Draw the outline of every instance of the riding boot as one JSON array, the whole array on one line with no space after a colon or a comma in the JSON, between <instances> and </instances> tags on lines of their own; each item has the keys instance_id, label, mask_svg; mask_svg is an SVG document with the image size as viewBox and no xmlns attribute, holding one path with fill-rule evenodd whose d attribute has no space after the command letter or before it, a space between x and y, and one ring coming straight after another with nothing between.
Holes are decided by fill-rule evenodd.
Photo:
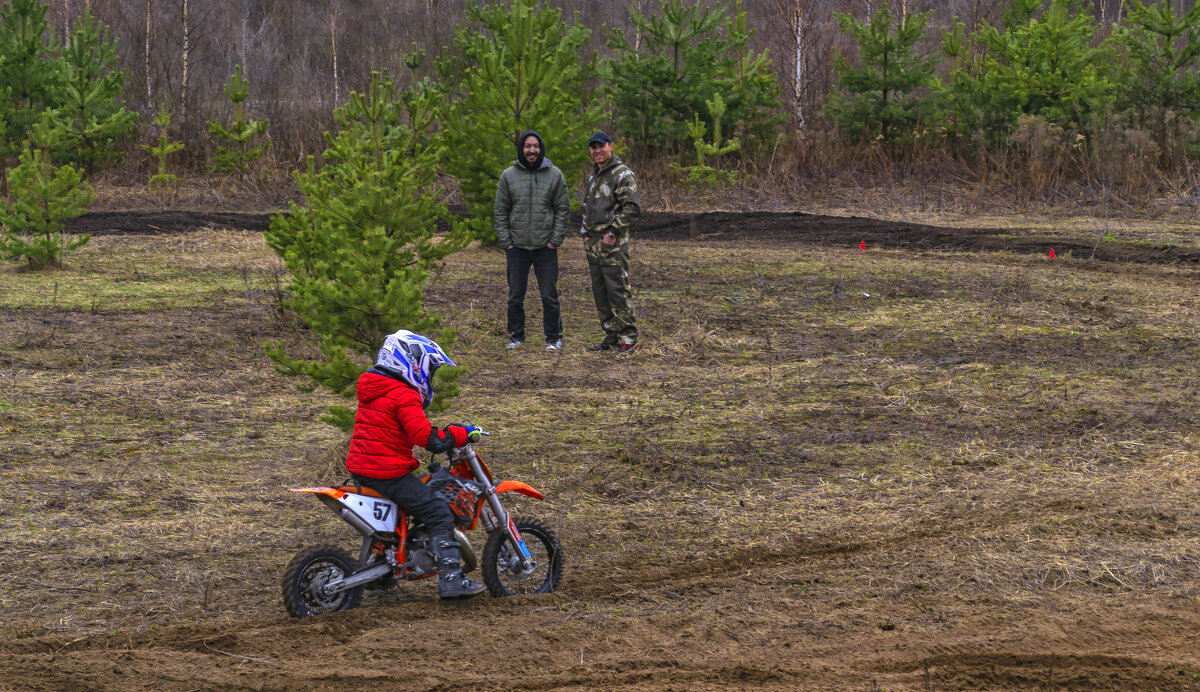
<instances>
[{"instance_id":1,"label":"riding boot","mask_svg":"<svg viewBox=\"0 0 1200 692\"><path fill-rule=\"evenodd\" d=\"M431 544L438 562L439 576L438 580L439 598L444 599L451 599L470 598L486 590L486 586L474 582L463 574L461 567L461 557L458 543L450 533L443 533L431 536Z\"/></svg>"}]
</instances>

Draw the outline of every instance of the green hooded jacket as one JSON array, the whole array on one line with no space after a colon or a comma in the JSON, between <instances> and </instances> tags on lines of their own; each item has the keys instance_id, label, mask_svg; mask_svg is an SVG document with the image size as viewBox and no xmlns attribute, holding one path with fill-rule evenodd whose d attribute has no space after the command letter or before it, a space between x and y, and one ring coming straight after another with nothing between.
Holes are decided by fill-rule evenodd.
<instances>
[{"instance_id":1,"label":"green hooded jacket","mask_svg":"<svg viewBox=\"0 0 1200 692\"><path fill-rule=\"evenodd\" d=\"M534 131L526 131L517 140L517 161L502 173L498 185L494 209L494 227L499 247L505 248L510 245L527 250L543 248L549 244L557 247L563 243L570 213L570 200L564 176L545 156L544 143L540 157L531 164L523 161L522 144L528 136L533 135L542 143L540 135Z\"/></svg>"}]
</instances>

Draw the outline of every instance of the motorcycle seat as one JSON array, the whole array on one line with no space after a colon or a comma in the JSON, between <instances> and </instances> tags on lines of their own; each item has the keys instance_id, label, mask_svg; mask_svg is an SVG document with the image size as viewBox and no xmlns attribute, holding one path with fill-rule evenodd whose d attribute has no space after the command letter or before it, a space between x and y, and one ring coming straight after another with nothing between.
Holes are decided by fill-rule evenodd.
<instances>
[{"instance_id":1,"label":"motorcycle seat","mask_svg":"<svg viewBox=\"0 0 1200 692\"><path fill-rule=\"evenodd\" d=\"M355 485L343 485L341 486L333 486L333 489L348 493L352 493L359 494L371 497L386 498L388 497L375 490L365 486Z\"/></svg>"}]
</instances>

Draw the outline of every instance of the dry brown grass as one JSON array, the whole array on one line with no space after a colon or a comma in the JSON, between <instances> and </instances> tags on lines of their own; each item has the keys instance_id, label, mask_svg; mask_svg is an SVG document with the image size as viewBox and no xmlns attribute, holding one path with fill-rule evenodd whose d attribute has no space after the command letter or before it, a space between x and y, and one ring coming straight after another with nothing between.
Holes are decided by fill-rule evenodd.
<instances>
[{"instance_id":1,"label":"dry brown grass","mask_svg":"<svg viewBox=\"0 0 1200 692\"><path fill-rule=\"evenodd\" d=\"M633 160L646 208L670 211L719 211L786 210L968 228L1019 228L1061 231L1077 236L1194 247L1199 244L1200 196L1193 176L1166 174L1151 167L1128 167L1118 153L1080 155L1089 174L1063 170L1063 162L1055 158L1060 147L1043 146L1051 161L1044 161L1016 150L998 155L988 167L970 165L941 151L926 152L911 160L893 160L870 147L860 148L799 138L757 158L730 157L720 165L740 170L739 183L727 188L708 188L682 184L679 175L670 170L671 159Z\"/></svg>"},{"instance_id":2,"label":"dry brown grass","mask_svg":"<svg viewBox=\"0 0 1200 692\"><path fill-rule=\"evenodd\" d=\"M149 175L130 168L100 172L91 181L98 197L89 207L89 211L198 210L220 209L224 211L259 212L271 212L285 208L287 200L299 197L291 172L281 169L268 172L261 177L239 180L227 176L190 174L179 171L178 181L166 188L150 188L147 183Z\"/></svg>"},{"instance_id":3,"label":"dry brown grass","mask_svg":"<svg viewBox=\"0 0 1200 692\"><path fill-rule=\"evenodd\" d=\"M673 608L650 584L702 580L724 560L749 559L757 583L790 583L811 599L860 603L876 594L952 610L974 600L1069 609L1081 602L1135 597L1165 603L1198 595L1200 515L1190 493L1200 469L1195 268L1111 265L1025 256L843 251L783 244L635 241L633 274L643 338L640 351L623 359L582 352L599 335L577 244L562 254L566 350L503 350L503 284L500 255L476 248L451 257L428 299L461 334L453 356L470 369L455 409L495 433L482 450L501 474L530 481L547 493L549 504L518 503L558 528L570 555L568 578L643 590L647 612ZM64 270L43 276L0 269L0 487L8 498L0 511L0 605L11 614L2 631L9 641L57 631L65 636L249 616L276 617L278 569L299 546L349 536L322 508L289 495L286 487L337 480L343 439L318 419L331 397L300 392L274 372L260 347L270 339L305 347L309 337L292 323L272 318L279 265L256 234L210 229L178 236L98 237ZM568 581L583 599L571 609L602 619L625 617L599 587ZM530 332L536 335L541 313L530 303ZM822 563L813 545L842 556Z\"/></svg>"}]
</instances>

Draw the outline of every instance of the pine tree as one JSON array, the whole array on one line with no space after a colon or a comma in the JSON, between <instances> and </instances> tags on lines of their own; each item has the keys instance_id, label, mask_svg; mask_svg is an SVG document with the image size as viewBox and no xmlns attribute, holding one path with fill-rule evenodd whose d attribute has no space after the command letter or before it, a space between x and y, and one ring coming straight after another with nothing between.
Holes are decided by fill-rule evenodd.
<instances>
[{"instance_id":1,"label":"pine tree","mask_svg":"<svg viewBox=\"0 0 1200 692\"><path fill-rule=\"evenodd\" d=\"M739 0L731 17L723 9L696 4L684 7L680 0L669 0L662 5L661 15L647 16L636 10L630 16L642 39L638 46L630 45L622 30L612 30L607 43L617 56L600 64L617 129L633 139L635 146L645 152L671 151L680 153L691 148L689 129L695 115L707 113L704 103L720 92L727 106L726 120L740 135L743 146L752 150L772 141L777 126L781 121L779 88L766 53L754 53L747 48L753 32L747 28L746 15ZM711 117L704 117L707 127L712 127Z\"/></svg>"},{"instance_id":2,"label":"pine tree","mask_svg":"<svg viewBox=\"0 0 1200 692\"><path fill-rule=\"evenodd\" d=\"M726 36L730 42L734 58L734 71L714 94L723 94L725 122L734 124L728 129L739 133L739 148L754 153L778 142L778 126L786 120L781 111L781 94L769 54L766 50L757 53L749 49L749 42L756 31L748 28L748 15L743 9L742 0L735 0L732 16L726 26Z\"/></svg>"},{"instance_id":3,"label":"pine tree","mask_svg":"<svg viewBox=\"0 0 1200 692\"><path fill-rule=\"evenodd\" d=\"M1194 126L1200 114L1200 79L1195 72L1200 56L1200 3L1178 17L1169 0L1162 0L1156 5L1147 6L1139 0L1132 0L1125 26L1119 27L1116 36L1128 54L1128 73L1122 81L1128 88L1120 90L1119 109L1134 114L1134 122L1152 132L1160 152L1160 163L1166 167L1180 168L1184 165L1187 151L1196 141Z\"/></svg>"},{"instance_id":4,"label":"pine tree","mask_svg":"<svg viewBox=\"0 0 1200 692\"><path fill-rule=\"evenodd\" d=\"M239 63L223 91L233 104L234 116L233 122L227 127L212 121L208 121L209 133L226 141L230 146L218 146L210 168L216 172L235 175L242 179L248 174L253 164L266 153L271 146L271 139L264 137L270 122L263 120L244 119L243 105L249 95L248 80L242 77L241 65Z\"/></svg>"},{"instance_id":5,"label":"pine tree","mask_svg":"<svg viewBox=\"0 0 1200 692\"><path fill-rule=\"evenodd\" d=\"M965 145L986 140L981 131L981 118L987 100L979 87L982 76L983 57L977 49L978 45L961 20L955 17L949 29L942 32L942 52L952 64L944 80L935 78L932 87L937 94L942 108L939 119L944 137L951 146L961 150Z\"/></svg>"},{"instance_id":6,"label":"pine tree","mask_svg":"<svg viewBox=\"0 0 1200 692\"><path fill-rule=\"evenodd\" d=\"M125 108L122 96L124 73L118 69L117 42L111 38L108 27L97 21L85 5L84 13L76 20L64 51L65 79L55 105L41 114L39 122L35 126L35 139L50 150L56 161L77 163L89 172L122 156L121 142L132 134L136 126L136 115Z\"/></svg>"},{"instance_id":7,"label":"pine tree","mask_svg":"<svg viewBox=\"0 0 1200 692\"><path fill-rule=\"evenodd\" d=\"M47 8L40 0L10 0L0 12L0 91L7 90L10 109L4 140L0 145L0 156L9 156L19 151L23 142L43 111L57 103L65 79L66 67L60 56L60 47L55 41L45 17Z\"/></svg>"},{"instance_id":8,"label":"pine tree","mask_svg":"<svg viewBox=\"0 0 1200 692\"><path fill-rule=\"evenodd\" d=\"M176 181L176 176L167 172L166 162L169 155L181 150L186 146L181 142L169 140L168 129L172 119L164 103L153 121L154 125L159 128L158 146L140 145L143 149L157 157L157 173L149 179L148 184L150 188L165 188L170 186Z\"/></svg>"},{"instance_id":9,"label":"pine tree","mask_svg":"<svg viewBox=\"0 0 1200 692\"><path fill-rule=\"evenodd\" d=\"M15 260L26 259L32 269L61 266L61 255L85 244L91 239L87 234L71 238L60 233L64 222L82 214L95 197L89 185L77 170L67 164L56 169L45 152L26 141L17 166L9 170L7 176L11 201L0 201L0 223L3 227L3 234L0 238L0 251Z\"/></svg>"},{"instance_id":10,"label":"pine tree","mask_svg":"<svg viewBox=\"0 0 1200 692\"><path fill-rule=\"evenodd\" d=\"M445 168L456 180L472 214L472 234L485 243L496 243L491 223L498 179L505 168L511 165L516 154L515 140L523 130L537 129L547 146L547 153L572 186L589 159L586 141L603 116L596 102L585 102L585 82L593 74L593 66L580 56L590 32L585 26L563 24L560 11L533 0L513 0L510 6L480 3L467 6L467 17L478 26L458 28L454 43L460 55L442 57L435 67L449 90L441 131L446 147Z\"/></svg>"},{"instance_id":11,"label":"pine tree","mask_svg":"<svg viewBox=\"0 0 1200 692\"><path fill-rule=\"evenodd\" d=\"M736 181L738 173L736 170L720 170L707 165L706 161L708 157L719 157L737 150L741 146L737 137L723 142L722 136L721 123L726 107L721 96L718 92L711 100L706 102L713 125L713 139L711 143L704 141L708 128L704 120L696 113L688 130L693 141L696 157L696 164L687 167L672 163L672 169L684 175L684 182L712 186L730 184Z\"/></svg>"},{"instance_id":12,"label":"pine tree","mask_svg":"<svg viewBox=\"0 0 1200 692\"><path fill-rule=\"evenodd\" d=\"M931 12L907 14L895 21L888 6L882 5L867 22L859 22L851 14L837 13L842 30L857 41L861 66L855 67L839 55L836 62L842 92L831 94L825 110L844 137L860 141L878 137L886 142L907 141L933 111L933 98L920 91L931 84L938 60L937 56L915 54L915 44L922 39Z\"/></svg>"},{"instance_id":13,"label":"pine tree","mask_svg":"<svg viewBox=\"0 0 1200 692\"><path fill-rule=\"evenodd\" d=\"M975 35L975 39L986 52L975 78L962 81L959 87L979 92L981 97L977 122L991 144L1003 143L1014 130L1021 116L1037 116L1070 132L1082 132L1094 129L1098 119L1110 112L1118 87L1112 76L1112 54L1107 44L1093 45L1097 27L1095 16L1083 9L1081 0L1050 0L1043 9L1044 0L1012 0L1002 19L1003 30L985 24Z\"/></svg>"},{"instance_id":14,"label":"pine tree","mask_svg":"<svg viewBox=\"0 0 1200 692\"><path fill-rule=\"evenodd\" d=\"M464 222L450 215L434 183L441 154L436 142L411 124L429 123L439 94L427 80L397 96L391 80L374 72L367 93L352 92L348 103L337 111L338 134L326 134L325 164L319 169L311 156L306 170L295 175L306 205L291 202L289 214L274 217L266 241L283 259L291 273L290 298L284 303L315 333L322 358L311 360L288 355L283 344L272 344L266 349L281 373L309 379L309 387L322 386L350 400L358 376L373 362L373 357L386 335L402 327L437 339L447 348L453 341L453 329L437 333L441 321L423 308L424 287L430 272L447 255L465 246L468 237ZM454 369L441 367L435 406L441 406L457 392ZM338 405L324 420L348 430L354 421L350 409ZM453 229L446 237L434 237L439 224Z\"/></svg>"}]
</instances>

